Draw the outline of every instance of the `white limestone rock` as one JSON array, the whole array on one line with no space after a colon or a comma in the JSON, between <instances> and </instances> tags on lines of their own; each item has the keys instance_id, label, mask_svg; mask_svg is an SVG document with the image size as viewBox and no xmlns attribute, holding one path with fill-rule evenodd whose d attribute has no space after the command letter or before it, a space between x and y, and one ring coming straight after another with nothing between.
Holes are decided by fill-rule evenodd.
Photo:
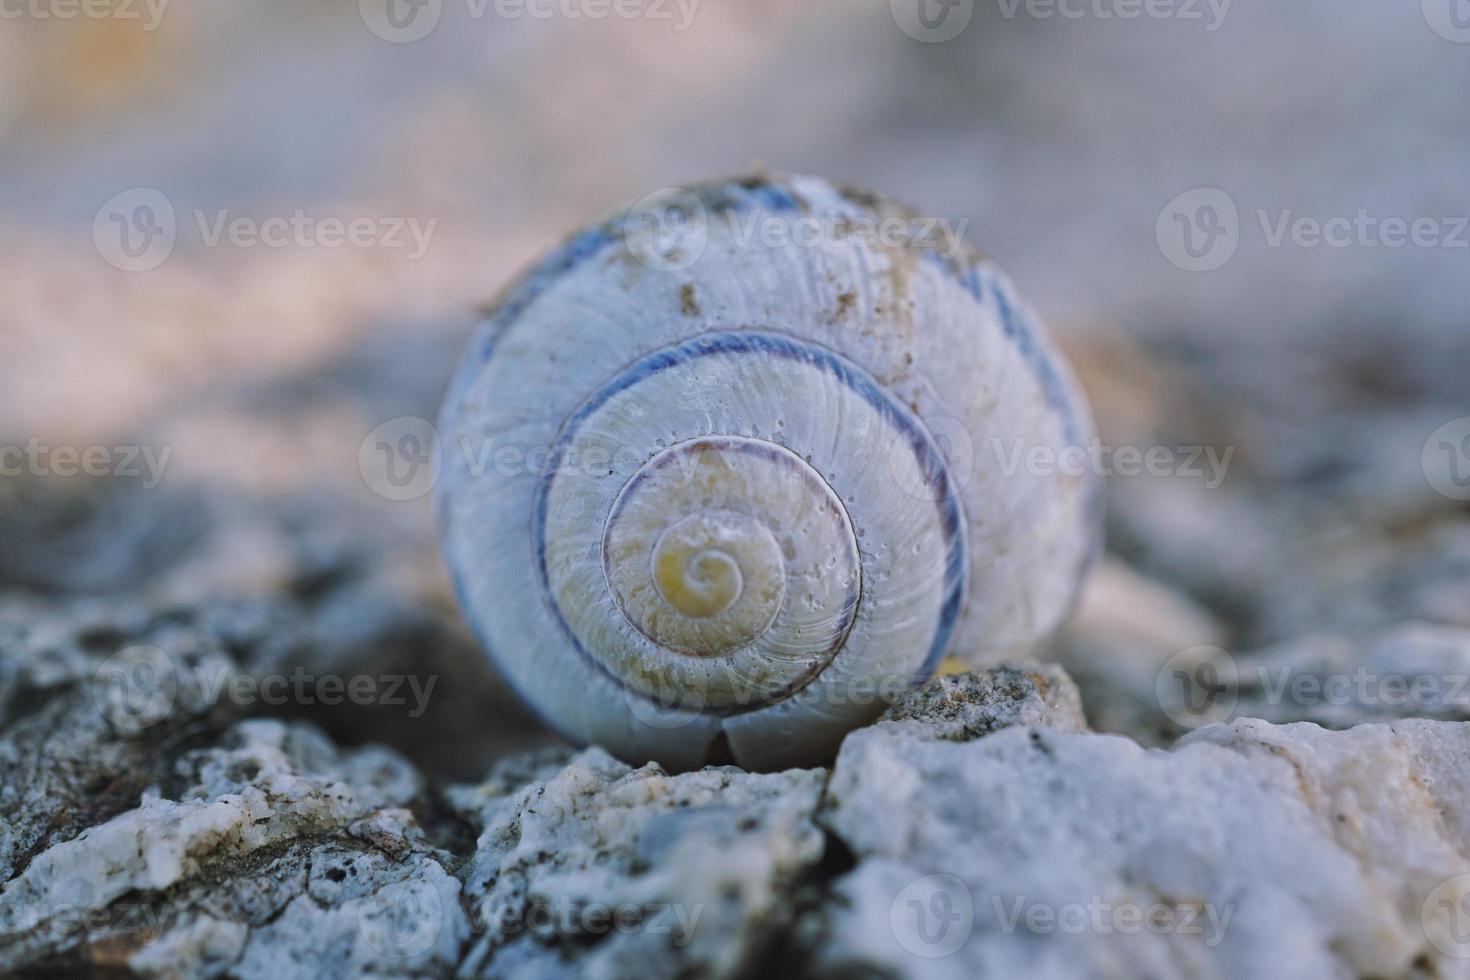
<instances>
[{"instance_id":1,"label":"white limestone rock","mask_svg":"<svg viewBox=\"0 0 1470 980\"><path fill-rule=\"evenodd\" d=\"M833 769L754 774L728 767L670 776L653 765L634 770L598 749L545 751L507 758L482 781L436 795L410 764L386 748L339 749L311 726L253 719L213 732L213 715L180 714L139 735L115 730L70 702L70 681L59 680L37 714L0 726L0 742L17 759L38 741L29 724L63 720L58 739L91 732L42 771L85 788L89 750L114 767L160 755L139 797L110 815L89 810L77 832L46 827L33 802L60 799L35 782L11 792L30 822L0 889L0 971L277 980L358 975L528 978L795 975L850 977L1094 976L1221 977L1280 974L1284 963L1299 977L1469 975L1470 888L1470 724L1414 720L1337 730L1245 720L1198 730L1167 751L1086 730L1074 686L1060 668L1028 665L938 678L898 702L880 723L849 735Z\"/></svg>"},{"instance_id":2,"label":"white limestone rock","mask_svg":"<svg viewBox=\"0 0 1470 980\"><path fill-rule=\"evenodd\" d=\"M915 977L1279 976L1285 963L1300 977L1470 975L1470 944L1456 946L1443 918L1456 915L1470 875L1470 725L1416 720L1331 733L1312 725L1277 726L1249 720L1201 729L1167 752L1113 736L1013 728L973 742L954 743L889 726L859 731L846 741L827 791L821 820L853 850L857 866L835 883L826 933L814 957L818 972L836 976L865 971Z\"/></svg>"},{"instance_id":3,"label":"white limestone rock","mask_svg":"<svg viewBox=\"0 0 1470 980\"><path fill-rule=\"evenodd\" d=\"M794 770L773 774L752 774L728 766L669 776L653 765L632 769L598 749L588 749L558 769L554 760L537 760L538 778L512 789L501 773L493 773L487 787L458 789L451 795L466 816L484 827L466 873L466 895L473 904L478 938L461 968L461 975L508 977L590 977L735 976L748 969L793 927L797 908L791 891L823 854L823 836L813 820L825 777L824 770Z\"/></svg>"},{"instance_id":4,"label":"white limestone rock","mask_svg":"<svg viewBox=\"0 0 1470 980\"><path fill-rule=\"evenodd\" d=\"M43 850L0 888L0 974L23 968L124 968L142 976L308 977L367 973L410 976L451 969L467 936L467 922L459 903L460 883L447 870L454 862L428 845L408 807L421 801L423 780L404 759L383 748L340 751L311 726L258 719L238 724L215 747L184 754L177 765L170 794L155 786L144 792L139 805Z\"/></svg>"}]
</instances>

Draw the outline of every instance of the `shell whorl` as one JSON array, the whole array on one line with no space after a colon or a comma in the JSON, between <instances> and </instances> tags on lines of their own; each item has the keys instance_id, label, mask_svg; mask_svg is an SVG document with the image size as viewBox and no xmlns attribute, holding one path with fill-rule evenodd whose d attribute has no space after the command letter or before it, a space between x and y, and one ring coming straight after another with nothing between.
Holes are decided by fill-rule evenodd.
<instances>
[{"instance_id":1,"label":"shell whorl","mask_svg":"<svg viewBox=\"0 0 1470 980\"><path fill-rule=\"evenodd\" d=\"M930 662L944 650L963 588L965 535L940 452L920 423L870 376L834 352L775 333L740 331L708 334L658 350L621 372L573 415L557 441L546 476L538 483L532 541L544 589L566 640L590 663L638 696L667 699L714 714L740 714L786 699L817 675L850 640L861 610L860 643L907 649L921 644ZM635 470L602 472L559 465L570 456L638 459L642 452L619 453L629 440L656 453ZM937 482L941 485L933 501L893 496ZM794 421L811 403L823 406L820 425ZM864 576L860 532L875 566ZM787 446L808 446L805 459Z\"/></svg>"},{"instance_id":2,"label":"shell whorl","mask_svg":"<svg viewBox=\"0 0 1470 980\"><path fill-rule=\"evenodd\" d=\"M1096 544L1095 496L1087 481L998 471L984 450L1015 439L1056 449L1083 441L1092 423L1066 367L997 270L971 253L951 260L917 247L894 250L843 240L802 247L743 242L715 221L702 255L676 272L644 267L616 221L582 232L513 287L479 333L446 398L440 433L449 447L440 501L446 554L466 615L513 685L557 727L577 741L601 743L628 758L681 768L700 765L722 740L737 762L763 768L823 761L846 731L883 710L875 688L924 680L947 652L978 660L1023 650L1061 620ZM879 198L850 196L815 178L713 185L698 191L711 214L831 210L861 216L893 208ZM467 447L511 447L543 461L522 470L487 472Z\"/></svg>"},{"instance_id":3,"label":"shell whorl","mask_svg":"<svg viewBox=\"0 0 1470 980\"><path fill-rule=\"evenodd\" d=\"M782 631L815 638L818 645L834 650L850 626L859 595L860 579L855 533L838 497L813 469L779 444L756 439L721 437L681 442L659 453L623 488L607 519L603 555L606 579L630 623L655 645L697 657L722 656L764 639L783 612L790 577L810 562L821 575L809 575L811 588L830 592L819 601L811 590L802 598L812 613L799 623L783 622ZM792 651L799 646L794 635L780 645Z\"/></svg>"}]
</instances>

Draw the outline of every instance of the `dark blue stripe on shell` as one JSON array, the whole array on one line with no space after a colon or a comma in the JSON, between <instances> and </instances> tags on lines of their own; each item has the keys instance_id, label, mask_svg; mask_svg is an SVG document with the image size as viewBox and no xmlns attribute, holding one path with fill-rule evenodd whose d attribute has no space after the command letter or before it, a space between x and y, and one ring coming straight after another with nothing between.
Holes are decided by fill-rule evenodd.
<instances>
[{"instance_id":1,"label":"dark blue stripe on shell","mask_svg":"<svg viewBox=\"0 0 1470 980\"><path fill-rule=\"evenodd\" d=\"M788 190L776 184L762 182L753 186L746 184L738 184L726 189L733 197L731 205L736 212L744 212L754 205L770 213L786 213L804 210L800 201Z\"/></svg>"},{"instance_id":2,"label":"dark blue stripe on shell","mask_svg":"<svg viewBox=\"0 0 1470 980\"><path fill-rule=\"evenodd\" d=\"M860 396L906 437L928 485L934 492L946 546L945 595L932 644L914 678L916 684L928 678L938 666L954 630L964 600L967 565L967 551L962 512L943 458L926 429L895 397L858 366L830 350L785 335L754 331L707 333L649 355L628 367L619 377L589 398L564 424L533 497L532 541L539 580L549 609L571 645L587 661L626 691L626 685L585 649L564 618L551 591L545 553L545 527L549 493L568 446L582 424L611 399L653 375L700 356L743 354L783 357L822 368ZM760 709L792 696L813 679L805 678L800 685L779 693L780 697L752 705L732 707L712 714L731 715Z\"/></svg>"},{"instance_id":3,"label":"dark blue stripe on shell","mask_svg":"<svg viewBox=\"0 0 1470 980\"><path fill-rule=\"evenodd\" d=\"M1017 309L1017 303L1000 282L992 282L989 291L993 296L1004 335L1011 340L1042 386L1048 404L1062 416L1065 440L1070 444L1080 446L1082 441L1082 427L1072 393L1060 375L1053 357L1039 338L1039 329L1024 312ZM982 306L986 301L986 282L979 263L965 256L947 260L936 251L928 250L925 254L930 261L945 271Z\"/></svg>"},{"instance_id":4,"label":"dark blue stripe on shell","mask_svg":"<svg viewBox=\"0 0 1470 980\"><path fill-rule=\"evenodd\" d=\"M611 245L623 242L622 219L615 219L577 233L535 265L511 291L482 328L476 340L479 362L490 359L504 330L557 281ZM1062 416L1066 442L1081 446L1082 426L1069 388L1062 380L1050 355L1037 340L1037 328L1017 310L998 283L992 287L1005 335L1011 339L1042 386L1050 406ZM771 181L737 182L693 188L711 212L733 211L741 214L755 207L775 215L807 210L791 189ZM983 306L985 302L985 282L978 263L963 255L950 260L929 248L923 253ZM845 196L843 200L877 217L872 209Z\"/></svg>"},{"instance_id":5,"label":"dark blue stripe on shell","mask_svg":"<svg viewBox=\"0 0 1470 980\"><path fill-rule=\"evenodd\" d=\"M615 233L611 225L605 224L577 233L539 262L512 290L486 323L479 339L479 360L484 361L491 357L501 333L537 299L558 280L574 270L608 246L622 240L621 234Z\"/></svg>"}]
</instances>

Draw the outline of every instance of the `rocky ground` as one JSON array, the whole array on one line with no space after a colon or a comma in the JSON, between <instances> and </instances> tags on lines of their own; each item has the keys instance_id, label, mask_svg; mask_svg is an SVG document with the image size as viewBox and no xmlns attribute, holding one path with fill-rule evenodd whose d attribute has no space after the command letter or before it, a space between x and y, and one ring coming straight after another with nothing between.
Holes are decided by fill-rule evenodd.
<instances>
[{"instance_id":1,"label":"rocky ground","mask_svg":"<svg viewBox=\"0 0 1470 980\"><path fill-rule=\"evenodd\" d=\"M1164 750L1088 729L1076 687L1059 667L1009 667L938 678L847 739L832 768L758 775L727 767L675 775L622 764L598 749L549 748L505 757L480 782L436 785L400 752L381 746L341 748L310 722L239 717L195 684L199 678L250 678L264 632L252 635L236 610L149 617L95 609L80 623L21 605L7 609L0 803L9 816L0 845L0 966L7 975L124 974L143 976L759 976L1276 976L1285 956L1298 976L1461 976L1470 964L1459 917L1470 887L1470 724L1424 720L1363 724L1346 731L1245 719L1204 728ZM103 654L124 639L167 651L180 683L149 703L130 703L130 671L151 665Z\"/></svg>"}]
</instances>

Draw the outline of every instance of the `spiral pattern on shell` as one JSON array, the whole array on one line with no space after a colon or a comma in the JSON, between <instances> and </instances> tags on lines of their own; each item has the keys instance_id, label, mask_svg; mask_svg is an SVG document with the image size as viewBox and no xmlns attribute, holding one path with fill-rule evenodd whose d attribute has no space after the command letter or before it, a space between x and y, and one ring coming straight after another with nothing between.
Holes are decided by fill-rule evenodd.
<instances>
[{"instance_id":1,"label":"spiral pattern on shell","mask_svg":"<svg viewBox=\"0 0 1470 980\"><path fill-rule=\"evenodd\" d=\"M840 225L910 216L882 198L843 191L815 177L710 184L686 193L681 209L700 218L698 240L651 254L636 211L581 232L510 288L476 336L447 395L440 425L447 452L441 497L444 548L466 616L511 683L549 722L576 741L600 743L625 757L684 769L722 758L760 769L821 762L848 730L877 716L888 693L929 677L947 653L974 664L1025 651L1065 616L1098 543L1095 488L1090 479L998 466L997 449L1080 446L1091 437L1092 421L1065 364L1001 273L968 249L953 257L917 241L896 247L841 233L805 243L741 233L761 222L810 217ZM483 463L506 448L538 463L506 472Z\"/></svg>"}]
</instances>

